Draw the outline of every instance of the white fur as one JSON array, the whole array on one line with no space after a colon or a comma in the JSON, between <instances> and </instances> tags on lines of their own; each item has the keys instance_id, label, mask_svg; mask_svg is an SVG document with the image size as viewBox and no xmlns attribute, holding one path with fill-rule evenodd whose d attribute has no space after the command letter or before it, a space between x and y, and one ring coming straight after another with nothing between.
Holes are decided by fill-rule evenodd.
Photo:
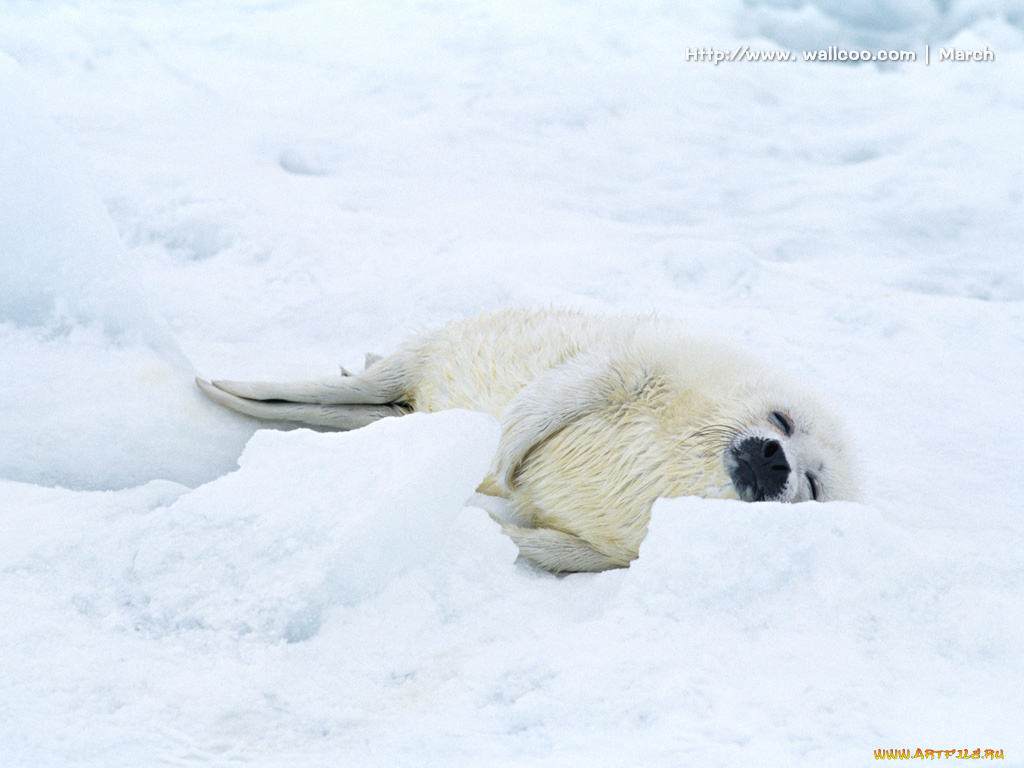
<instances>
[{"instance_id":1,"label":"white fur","mask_svg":"<svg viewBox=\"0 0 1024 768\"><path fill-rule=\"evenodd\" d=\"M502 523L525 557L551 571L601 570L626 565L637 556L655 498L685 495L738 498L729 473L729 449L745 437L761 437L779 442L792 469L778 499L801 502L810 498L809 472L817 478L820 500L851 498L855 492L850 456L840 424L816 399L762 363L717 340L688 335L674 323L655 317L598 317L575 312L511 310L453 323L410 339L392 356L373 360L363 373L319 382L284 384L229 382L201 383L219 403L251 415L337 427L360 426L370 417L459 407L488 412L502 419L502 437L482 492L505 496L513 503L516 523ZM788 437L769 415L783 412L794 426Z\"/></svg>"}]
</instances>

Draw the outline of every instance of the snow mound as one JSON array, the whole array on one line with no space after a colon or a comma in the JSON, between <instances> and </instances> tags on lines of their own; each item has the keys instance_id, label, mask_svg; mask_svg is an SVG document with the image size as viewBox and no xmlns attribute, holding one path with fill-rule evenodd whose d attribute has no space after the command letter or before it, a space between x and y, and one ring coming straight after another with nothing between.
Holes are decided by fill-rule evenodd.
<instances>
[{"instance_id":1,"label":"snow mound","mask_svg":"<svg viewBox=\"0 0 1024 768\"><path fill-rule=\"evenodd\" d=\"M0 688L18 703L0 723L0 763L28 764L73 757L83 764L115 766L157 761L285 765L516 764L524 759L543 765L703 764L742 765L756 752L758 765L863 765L877 748L942 740L1020 752L1019 718L1024 620L1016 609L1024 596L1019 533L909 530L892 524L871 508L854 504L755 505L691 498L658 501L639 559L629 569L558 578L514 562L516 549L481 510L459 508L485 470L499 432L494 420L478 414L447 412L386 420L349 434L259 432L246 448L238 471L193 491L163 481L119 492L87 493L0 483L0 518L7 532L0 546Z\"/></svg>"},{"instance_id":2,"label":"snow mound","mask_svg":"<svg viewBox=\"0 0 1024 768\"><path fill-rule=\"evenodd\" d=\"M105 208L89 184L85 170L44 111L14 61L0 53L0 307L0 352L6 371L0 382L0 476L18 480L80 488L119 488L161 477L194 485L227 472L253 427L205 402L193 385L191 366L167 329L149 313L135 287L135 278Z\"/></svg>"},{"instance_id":3,"label":"snow mound","mask_svg":"<svg viewBox=\"0 0 1024 768\"><path fill-rule=\"evenodd\" d=\"M1019 554L1024 544L1020 535L1003 531L962 532L906 529L888 522L874 509L853 503L759 504L686 498L657 501L650 528L627 586L618 596L618 612L624 617L642 613L651 626L662 626L664 648L696 665L713 664L721 691L745 691L735 702L726 695L720 702L755 740L746 747L765 746L780 723L788 723L791 738L812 744L828 732L836 745L881 744L887 739L923 742L937 733L952 742L983 738L1024 747L1014 720L1019 709L1021 676L1005 671L1023 669L1024 617L1012 607L1024 600L1024 569Z\"/></svg>"},{"instance_id":4,"label":"snow mound","mask_svg":"<svg viewBox=\"0 0 1024 768\"><path fill-rule=\"evenodd\" d=\"M89 323L100 320L116 334L131 329L144 331L145 341L173 348L166 332L156 326L144 311L131 286L118 236L101 201L89 187L85 170L39 102L14 61L0 53L0 102L5 106L0 118L0 267L0 322L23 326L45 325L58 317L66 324Z\"/></svg>"},{"instance_id":5,"label":"snow mound","mask_svg":"<svg viewBox=\"0 0 1024 768\"><path fill-rule=\"evenodd\" d=\"M357 432L335 433L257 431L239 460L239 469L178 498L173 504L107 520L101 537L90 542L101 570L75 598L80 611L117 621L123 627L158 637L189 631L256 637L265 642L306 640L318 632L323 612L329 605L354 603L373 595L396 577L442 550L456 514L484 475L497 443L498 424L490 417L465 411L384 420Z\"/></svg>"},{"instance_id":6,"label":"snow mound","mask_svg":"<svg viewBox=\"0 0 1024 768\"><path fill-rule=\"evenodd\" d=\"M127 577L129 614L136 625L158 634L192 628L228 631L290 641L306 640L317 632L326 606L366 599L398 575L426 560L442 549L456 514L484 475L497 444L497 421L479 414L452 411L430 416L416 414L400 419L386 419L357 432L325 434L302 430L286 433L262 430L252 437L239 461L240 469L188 494L152 521L133 544L136 553Z\"/></svg>"},{"instance_id":7,"label":"snow mound","mask_svg":"<svg viewBox=\"0 0 1024 768\"><path fill-rule=\"evenodd\" d=\"M259 432L248 444L237 471L193 491L165 480L117 492L78 492L0 481L0 520L6 533L0 543L0 647L4 648L0 686L26 705L0 721L0 764L38 764L38 760L97 759L106 765L150 763L156 749L173 751L182 733L217 722L253 692L242 680L229 684L224 675L230 668L243 675L273 670L280 646L316 637L325 611L370 600L401 575L451 556L466 539L452 536L455 519L485 472L497 444L498 424L488 416L458 411L385 420L353 433ZM376 647L370 616L354 622L369 647ZM166 706L168 728L154 731L143 723ZM492 540L501 540L497 525L487 521Z\"/></svg>"}]
</instances>

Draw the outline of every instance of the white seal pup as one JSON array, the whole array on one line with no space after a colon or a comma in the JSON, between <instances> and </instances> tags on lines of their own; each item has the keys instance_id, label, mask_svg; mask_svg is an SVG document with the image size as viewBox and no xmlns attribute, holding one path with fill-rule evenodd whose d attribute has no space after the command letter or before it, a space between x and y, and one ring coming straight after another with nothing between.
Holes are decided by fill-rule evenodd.
<instances>
[{"instance_id":1,"label":"white seal pup","mask_svg":"<svg viewBox=\"0 0 1024 768\"><path fill-rule=\"evenodd\" d=\"M626 566L637 557L655 499L685 495L793 502L852 498L855 494L851 454L840 423L819 401L772 369L716 340L690 335L673 322L653 316L603 317L568 311L509 310L460 321L415 336L388 357L369 356L365 371L315 381L283 383L196 380L205 393L219 404L254 417L344 430L357 428L387 416L461 408L491 413L502 421L499 448L480 491L511 500L513 520L500 521L525 558L552 572L596 571Z\"/></svg>"}]
</instances>

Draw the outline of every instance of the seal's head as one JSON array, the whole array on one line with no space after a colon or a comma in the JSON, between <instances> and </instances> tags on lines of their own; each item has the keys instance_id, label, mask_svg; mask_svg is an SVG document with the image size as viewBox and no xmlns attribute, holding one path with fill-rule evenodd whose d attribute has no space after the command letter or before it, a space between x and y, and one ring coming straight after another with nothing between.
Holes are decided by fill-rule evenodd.
<instances>
[{"instance_id":1,"label":"seal's head","mask_svg":"<svg viewBox=\"0 0 1024 768\"><path fill-rule=\"evenodd\" d=\"M742 421L723 450L724 465L737 496L744 501L781 501L785 502L847 500L856 498L857 492L851 453L840 423L810 395L762 397Z\"/></svg>"}]
</instances>

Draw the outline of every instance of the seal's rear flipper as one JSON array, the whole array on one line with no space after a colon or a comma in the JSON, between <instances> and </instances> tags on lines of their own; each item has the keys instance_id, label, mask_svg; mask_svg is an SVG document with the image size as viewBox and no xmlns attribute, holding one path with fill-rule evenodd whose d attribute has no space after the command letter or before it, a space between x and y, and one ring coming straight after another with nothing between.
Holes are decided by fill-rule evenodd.
<instances>
[{"instance_id":1,"label":"seal's rear flipper","mask_svg":"<svg viewBox=\"0 0 1024 768\"><path fill-rule=\"evenodd\" d=\"M210 382L197 378L196 383L211 400L234 411L264 420L287 421L342 430L349 430L359 428L385 417L406 415L410 409L398 403L374 404L372 400L364 400L347 403L324 404L298 398L309 397L319 383L287 384L232 382ZM248 392L254 396L249 398L243 394ZM297 386L306 388L296 391Z\"/></svg>"},{"instance_id":2,"label":"seal's rear flipper","mask_svg":"<svg viewBox=\"0 0 1024 768\"><path fill-rule=\"evenodd\" d=\"M333 377L315 381L275 382L215 380L212 385L222 391L244 399L257 401L276 400L298 403L308 403L324 405L352 405L383 404L393 402L397 393L375 381L359 375Z\"/></svg>"},{"instance_id":3,"label":"seal's rear flipper","mask_svg":"<svg viewBox=\"0 0 1024 768\"><path fill-rule=\"evenodd\" d=\"M212 386L225 393L250 401L283 401L287 403L304 403L320 405L383 405L409 403L410 373L414 368L407 354L400 353L384 358L367 355L368 364L365 370L355 375L342 369L342 374L317 380L281 382L214 380ZM203 390L211 395L208 387Z\"/></svg>"}]
</instances>

